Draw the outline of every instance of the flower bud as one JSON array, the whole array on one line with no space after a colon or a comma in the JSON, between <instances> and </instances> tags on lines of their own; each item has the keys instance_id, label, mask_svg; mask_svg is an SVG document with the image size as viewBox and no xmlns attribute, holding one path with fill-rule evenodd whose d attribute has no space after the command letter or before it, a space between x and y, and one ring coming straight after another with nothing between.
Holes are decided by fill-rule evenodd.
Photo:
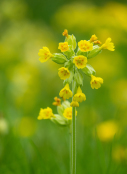
<instances>
[{"instance_id":1,"label":"flower bud","mask_svg":"<svg viewBox=\"0 0 127 174\"><path fill-rule=\"evenodd\" d=\"M58 64L64 64L67 60L65 56L61 53L54 53L52 59L51 57L52 61L53 61Z\"/></svg>"},{"instance_id":2,"label":"flower bud","mask_svg":"<svg viewBox=\"0 0 127 174\"><path fill-rule=\"evenodd\" d=\"M51 118L51 121L56 124L61 126L65 126L69 125L69 121L64 117L57 114L54 114L55 118Z\"/></svg>"},{"instance_id":3,"label":"flower bud","mask_svg":"<svg viewBox=\"0 0 127 174\"><path fill-rule=\"evenodd\" d=\"M96 56L100 53L101 53L101 50L99 46L98 45L94 45L96 46L93 46L93 48L89 53L87 58L90 59L88 58L92 58Z\"/></svg>"},{"instance_id":4,"label":"flower bud","mask_svg":"<svg viewBox=\"0 0 127 174\"><path fill-rule=\"evenodd\" d=\"M69 36L65 38L65 42L68 42L68 45L72 46L73 51L76 47L76 39L74 35L73 34L71 35L67 35Z\"/></svg>"}]
</instances>

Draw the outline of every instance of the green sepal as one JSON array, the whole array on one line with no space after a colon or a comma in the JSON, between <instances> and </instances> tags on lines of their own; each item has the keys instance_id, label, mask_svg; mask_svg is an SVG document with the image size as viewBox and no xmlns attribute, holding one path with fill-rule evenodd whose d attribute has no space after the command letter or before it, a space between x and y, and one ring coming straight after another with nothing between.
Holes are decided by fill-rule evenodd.
<instances>
[{"instance_id":1,"label":"green sepal","mask_svg":"<svg viewBox=\"0 0 127 174\"><path fill-rule=\"evenodd\" d=\"M65 118L64 117L57 114L54 114L55 117L51 118L51 121L56 124L60 126L68 126L69 125L69 121Z\"/></svg>"},{"instance_id":2,"label":"green sepal","mask_svg":"<svg viewBox=\"0 0 127 174\"><path fill-rule=\"evenodd\" d=\"M87 52L82 52L79 47L78 50L76 54L77 56L82 55L86 57L87 57L88 52L87 54Z\"/></svg>"},{"instance_id":3,"label":"green sepal","mask_svg":"<svg viewBox=\"0 0 127 174\"><path fill-rule=\"evenodd\" d=\"M74 78L78 86L81 85L83 85L83 74L82 76L81 72L78 71L80 70L75 70L75 73Z\"/></svg>"},{"instance_id":4,"label":"green sepal","mask_svg":"<svg viewBox=\"0 0 127 174\"><path fill-rule=\"evenodd\" d=\"M73 63L71 58L70 60L64 63L64 67L69 68L67 69L71 69L73 67Z\"/></svg>"},{"instance_id":5,"label":"green sepal","mask_svg":"<svg viewBox=\"0 0 127 174\"><path fill-rule=\"evenodd\" d=\"M88 57L87 58L89 59L94 57L101 53L102 51L98 45L93 46L93 49L88 53Z\"/></svg>"},{"instance_id":6,"label":"green sepal","mask_svg":"<svg viewBox=\"0 0 127 174\"><path fill-rule=\"evenodd\" d=\"M65 56L61 53L54 53L52 59L51 57L52 61L53 61L58 64L64 64L67 60Z\"/></svg>"},{"instance_id":7,"label":"green sepal","mask_svg":"<svg viewBox=\"0 0 127 174\"><path fill-rule=\"evenodd\" d=\"M96 72L92 66L88 64L87 64L85 68L82 69L82 70L85 74L89 76L97 74L96 73Z\"/></svg>"},{"instance_id":8,"label":"green sepal","mask_svg":"<svg viewBox=\"0 0 127 174\"><path fill-rule=\"evenodd\" d=\"M69 36L65 38L65 42L68 42L68 45L71 45L73 50L76 48L76 39L74 35L73 34L71 35L67 35Z\"/></svg>"},{"instance_id":9,"label":"green sepal","mask_svg":"<svg viewBox=\"0 0 127 174\"><path fill-rule=\"evenodd\" d=\"M72 46L69 46L69 47L68 51L63 52L64 54L65 55L66 55L69 60L73 55L74 57L75 53L72 48Z\"/></svg>"}]
</instances>

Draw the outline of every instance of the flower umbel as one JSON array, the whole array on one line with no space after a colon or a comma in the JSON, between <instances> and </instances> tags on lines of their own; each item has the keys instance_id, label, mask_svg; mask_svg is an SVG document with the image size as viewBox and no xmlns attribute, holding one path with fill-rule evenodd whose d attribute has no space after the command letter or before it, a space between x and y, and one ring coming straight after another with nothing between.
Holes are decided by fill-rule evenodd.
<instances>
[{"instance_id":1,"label":"flower umbel","mask_svg":"<svg viewBox=\"0 0 127 174\"><path fill-rule=\"evenodd\" d=\"M91 79L90 84L91 84L91 88L94 89L94 88L97 89L101 87L101 84L103 84L103 79L99 77L94 77L96 76L91 75Z\"/></svg>"},{"instance_id":2,"label":"flower umbel","mask_svg":"<svg viewBox=\"0 0 127 174\"><path fill-rule=\"evenodd\" d=\"M59 77L63 80L64 80L70 77L70 73L68 69L69 68L62 67L58 69L59 72L58 73Z\"/></svg>"},{"instance_id":3,"label":"flower umbel","mask_svg":"<svg viewBox=\"0 0 127 174\"><path fill-rule=\"evenodd\" d=\"M39 113L38 120L45 119L52 119L50 118L54 117L53 113L51 108L47 107L48 108L44 109L41 108Z\"/></svg>"},{"instance_id":4,"label":"flower umbel","mask_svg":"<svg viewBox=\"0 0 127 174\"><path fill-rule=\"evenodd\" d=\"M47 47L43 47L43 49L40 49L38 55L41 57L39 59L41 63L45 62L50 58L54 56L52 55Z\"/></svg>"},{"instance_id":5,"label":"flower umbel","mask_svg":"<svg viewBox=\"0 0 127 174\"><path fill-rule=\"evenodd\" d=\"M77 93L74 95L73 100L79 102L85 101L86 99L86 97L84 93L82 93L82 91L80 87L80 85L77 90Z\"/></svg>"},{"instance_id":6,"label":"flower umbel","mask_svg":"<svg viewBox=\"0 0 127 174\"><path fill-rule=\"evenodd\" d=\"M113 48L115 48L114 43L111 42L111 38L108 38L105 42L101 47L101 49L107 49L111 51L112 51L116 50Z\"/></svg>"},{"instance_id":7,"label":"flower umbel","mask_svg":"<svg viewBox=\"0 0 127 174\"><path fill-rule=\"evenodd\" d=\"M63 42L59 43L58 49L62 50L60 51L63 52L68 51L69 48L68 43L69 42Z\"/></svg>"},{"instance_id":8,"label":"flower umbel","mask_svg":"<svg viewBox=\"0 0 127 174\"><path fill-rule=\"evenodd\" d=\"M86 67L87 59L88 58L82 55L78 55L80 56L75 56L73 62L78 69L84 69L82 68Z\"/></svg>"},{"instance_id":9,"label":"flower umbel","mask_svg":"<svg viewBox=\"0 0 127 174\"><path fill-rule=\"evenodd\" d=\"M78 42L78 45L81 51L84 52L91 51L93 48L93 44L88 41L84 40L80 40L82 41Z\"/></svg>"},{"instance_id":10,"label":"flower umbel","mask_svg":"<svg viewBox=\"0 0 127 174\"><path fill-rule=\"evenodd\" d=\"M59 96L63 98L63 100L70 99L68 98L72 97L72 92L69 87L69 84L67 83L64 88L60 91Z\"/></svg>"},{"instance_id":11,"label":"flower umbel","mask_svg":"<svg viewBox=\"0 0 127 174\"><path fill-rule=\"evenodd\" d=\"M61 99L56 97L54 97L55 102L51 103L56 106L61 106Z\"/></svg>"}]
</instances>

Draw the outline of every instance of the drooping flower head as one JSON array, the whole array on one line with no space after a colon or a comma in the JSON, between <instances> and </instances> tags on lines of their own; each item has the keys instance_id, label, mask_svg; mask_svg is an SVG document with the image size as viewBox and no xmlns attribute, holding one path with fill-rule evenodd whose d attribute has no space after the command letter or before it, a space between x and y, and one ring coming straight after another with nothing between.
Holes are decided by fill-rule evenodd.
<instances>
[{"instance_id":1,"label":"drooping flower head","mask_svg":"<svg viewBox=\"0 0 127 174\"><path fill-rule=\"evenodd\" d=\"M69 49L68 42L62 42L60 43L59 44L58 49L62 50L60 51L63 52L69 51L67 50Z\"/></svg>"},{"instance_id":2,"label":"drooping flower head","mask_svg":"<svg viewBox=\"0 0 127 174\"><path fill-rule=\"evenodd\" d=\"M97 89L101 87L101 84L103 84L103 79L99 77L94 77L96 76L91 75L91 79L90 84L91 84L91 88L94 89L94 88Z\"/></svg>"},{"instance_id":3,"label":"drooping flower head","mask_svg":"<svg viewBox=\"0 0 127 174\"><path fill-rule=\"evenodd\" d=\"M74 95L73 100L79 102L85 101L86 99L86 97L84 93L82 93L82 91L80 87L80 85L77 90L77 93Z\"/></svg>"},{"instance_id":4,"label":"drooping flower head","mask_svg":"<svg viewBox=\"0 0 127 174\"><path fill-rule=\"evenodd\" d=\"M86 67L87 59L88 58L82 55L78 55L80 56L75 56L73 62L78 69L84 69L82 68Z\"/></svg>"},{"instance_id":5,"label":"drooping flower head","mask_svg":"<svg viewBox=\"0 0 127 174\"><path fill-rule=\"evenodd\" d=\"M68 98L72 97L72 92L69 87L69 84L67 83L64 88L60 91L59 96L63 98L63 100L70 99Z\"/></svg>"},{"instance_id":6,"label":"drooping flower head","mask_svg":"<svg viewBox=\"0 0 127 174\"><path fill-rule=\"evenodd\" d=\"M51 108L47 107L48 108L44 109L41 108L39 113L38 120L45 119L52 119L50 118L54 117L53 113Z\"/></svg>"},{"instance_id":7,"label":"drooping flower head","mask_svg":"<svg viewBox=\"0 0 127 174\"><path fill-rule=\"evenodd\" d=\"M38 55L41 57L39 59L41 63L45 62L50 58L54 56L52 55L47 47L43 47L43 49L40 49Z\"/></svg>"},{"instance_id":8,"label":"drooping flower head","mask_svg":"<svg viewBox=\"0 0 127 174\"><path fill-rule=\"evenodd\" d=\"M62 34L63 36L68 37L68 30L66 28Z\"/></svg>"},{"instance_id":9,"label":"drooping flower head","mask_svg":"<svg viewBox=\"0 0 127 174\"><path fill-rule=\"evenodd\" d=\"M91 42L93 42L97 40L97 36L95 34L91 36L90 41Z\"/></svg>"},{"instance_id":10,"label":"drooping flower head","mask_svg":"<svg viewBox=\"0 0 127 174\"><path fill-rule=\"evenodd\" d=\"M64 80L70 77L70 73L68 69L69 68L62 67L58 69L58 74L61 79Z\"/></svg>"},{"instance_id":11,"label":"drooping flower head","mask_svg":"<svg viewBox=\"0 0 127 174\"><path fill-rule=\"evenodd\" d=\"M70 104L71 107L79 107L79 103L76 101L72 101Z\"/></svg>"},{"instance_id":12,"label":"drooping flower head","mask_svg":"<svg viewBox=\"0 0 127 174\"><path fill-rule=\"evenodd\" d=\"M105 42L101 47L101 49L107 49L111 51L112 51L116 50L114 49L115 47L113 42L111 42L111 38L108 38Z\"/></svg>"},{"instance_id":13,"label":"drooping flower head","mask_svg":"<svg viewBox=\"0 0 127 174\"><path fill-rule=\"evenodd\" d=\"M52 104L56 106L61 106L61 99L56 97L54 97L54 101L55 100Z\"/></svg>"},{"instance_id":14,"label":"drooping flower head","mask_svg":"<svg viewBox=\"0 0 127 174\"><path fill-rule=\"evenodd\" d=\"M78 45L81 51L84 52L91 51L93 48L93 44L88 41L84 40L80 40L82 41L78 42Z\"/></svg>"}]
</instances>

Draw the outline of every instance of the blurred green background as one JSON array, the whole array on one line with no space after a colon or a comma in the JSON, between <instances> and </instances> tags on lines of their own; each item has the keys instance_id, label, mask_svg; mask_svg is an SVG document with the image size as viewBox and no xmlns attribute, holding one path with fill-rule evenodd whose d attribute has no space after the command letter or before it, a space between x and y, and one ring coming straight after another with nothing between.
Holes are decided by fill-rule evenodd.
<instances>
[{"instance_id":1,"label":"blurred green background","mask_svg":"<svg viewBox=\"0 0 127 174\"><path fill-rule=\"evenodd\" d=\"M75 0L54 0L41 0L32 1L30 0L1 0L0 3L0 174L63 174L69 174L70 157L69 132L67 128L62 128L47 120L38 121L37 118L40 108L52 107L54 113L56 113L56 107L52 106L53 98L58 95L63 86L62 80L58 76L58 68L61 67L50 60L42 65L39 61L38 51L42 46L46 46L50 49L51 53L59 52L57 43L65 41L61 33L64 29L68 29L69 33L76 36L77 42L81 40L88 40L92 34L96 34L99 40L103 43L110 36L115 45L115 51L111 52L105 49L100 55L88 61L96 71L96 76L104 78L104 83L100 89L96 90L91 89L90 84L90 79L84 76L84 82L83 91L86 95L87 100L81 104L78 109L77 124L77 174L127 174L127 56L127 4L124 0L118 1L103 1L95 0L91 1Z\"/></svg>"}]
</instances>

